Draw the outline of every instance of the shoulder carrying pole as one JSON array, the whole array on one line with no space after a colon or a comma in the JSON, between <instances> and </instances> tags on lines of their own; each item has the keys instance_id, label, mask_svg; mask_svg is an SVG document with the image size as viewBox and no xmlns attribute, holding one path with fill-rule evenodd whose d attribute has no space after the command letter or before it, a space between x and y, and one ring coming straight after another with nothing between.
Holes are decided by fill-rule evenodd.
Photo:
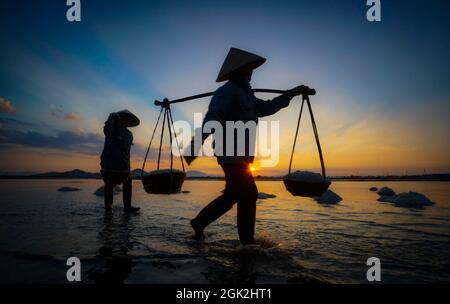
<instances>
[{"instance_id":1,"label":"shoulder carrying pole","mask_svg":"<svg viewBox=\"0 0 450 304\"><path fill-rule=\"evenodd\" d=\"M164 99L163 101L155 100L154 103L157 106L163 106L168 103L170 104L182 102L211 96L215 93L213 92L206 92L208 93L204 93L191 96L173 100L168 101L170 100ZM253 89L251 90L255 93L267 93L282 94L286 92L286 90L270 89ZM312 88L308 95L313 95L315 94L315 90L313 89Z\"/></svg>"},{"instance_id":2,"label":"shoulder carrying pole","mask_svg":"<svg viewBox=\"0 0 450 304\"><path fill-rule=\"evenodd\" d=\"M306 94L302 95L302 102L299 115L294 141L289 164L289 175L291 172L292 162L296 144L304 103L306 103L308 107L311 118L312 125L318 150L321 164L322 174L323 178L326 179L326 172L321 148L317 129L309 98L310 95L315 95L316 93L315 89L310 89ZM165 97L163 101L155 100L154 103L157 106L161 106L161 111L165 108L168 113L164 113L163 124L164 129L164 123L167 115L168 124L173 123L172 115L170 109L170 104L178 103L196 99L208 97L214 95L214 91L205 93L195 95L173 100L169 100ZM286 90L270 89L251 89L255 93L267 93L282 94L286 92ZM157 126L160 118L161 112L160 112L155 128L155 130ZM146 155L143 166L144 170L145 162L149 150L148 148ZM181 158L182 166L184 172L184 164L182 156ZM159 154L161 151L162 135L161 136L160 147ZM154 133L153 131L152 138L150 141L149 149L153 138ZM159 161L160 155L158 155L158 170L159 168ZM171 162L171 168L172 166L172 160Z\"/></svg>"}]
</instances>

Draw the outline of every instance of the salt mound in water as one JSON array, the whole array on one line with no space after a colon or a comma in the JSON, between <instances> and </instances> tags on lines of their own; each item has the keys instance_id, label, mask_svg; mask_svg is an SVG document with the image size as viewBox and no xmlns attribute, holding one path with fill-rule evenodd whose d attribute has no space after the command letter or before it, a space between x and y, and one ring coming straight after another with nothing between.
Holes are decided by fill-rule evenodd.
<instances>
[{"instance_id":1,"label":"salt mound in water","mask_svg":"<svg viewBox=\"0 0 450 304\"><path fill-rule=\"evenodd\" d=\"M334 192L330 190L327 190L325 193L320 196L314 197L314 200L319 203L324 204L336 204L343 200L342 199L339 195Z\"/></svg>"},{"instance_id":2,"label":"salt mound in water","mask_svg":"<svg viewBox=\"0 0 450 304\"><path fill-rule=\"evenodd\" d=\"M383 201L390 202L394 204L399 207L414 208L421 208L425 206L429 206L435 204L424 195L416 192L408 192L406 193L401 193L397 195L390 197L382 197Z\"/></svg>"},{"instance_id":3,"label":"salt mound in water","mask_svg":"<svg viewBox=\"0 0 450 304\"><path fill-rule=\"evenodd\" d=\"M313 183L323 183L324 179L321 174L316 173L307 171L296 171L286 176L287 177L291 180L295 181Z\"/></svg>"},{"instance_id":4,"label":"salt mound in water","mask_svg":"<svg viewBox=\"0 0 450 304\"><path fill-rule=\"evenodd\" d=\"M377 193L381 196L391 196L395 195L395 193L391 188L387 187L382 187Z\"/></svg>"},{"instance_id":5,"label":"salt mound in water","mask_svg":"<svg viewBox=\"0 0 450 304\"><path fill-rule=\"evenodd\" d=\"M274 198L277 196L273 194L268 194L263 192L259 192L258 195L258 199L263 199Z\"/></svg>"}]
</instances>

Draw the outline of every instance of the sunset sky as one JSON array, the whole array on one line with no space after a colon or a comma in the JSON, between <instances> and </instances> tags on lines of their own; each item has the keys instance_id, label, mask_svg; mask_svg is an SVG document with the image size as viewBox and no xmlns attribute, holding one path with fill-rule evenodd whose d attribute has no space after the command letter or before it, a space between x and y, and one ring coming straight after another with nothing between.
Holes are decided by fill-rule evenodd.
<instances>
[{"instance_id":1,"label":"sunset sky","mask_svg":"<svg viewBox=\"0 0 450 304\"><path fill-rule=\"evenodd\" d=\"M66 1L27 1L7 0L0 3L0 172L28 172L63 171L77 168L89 171L99 171L99 157L103 144L102 127L109 113L127 108L138 115L142 124L133 130L136 145L132 149L134 168L140 167L159 109L152 104L155 99L182 97L214 90L219 86L214 80L230 47L237 47L259 54L269 60L253 74L252 87L286 89L302 84L316 88L318 93L312 100L328 173L332 175L355 174L402 174L450 172L450 59L450 5L448 1L382 1L382 22L367 22L365 0L333 1L163 1L103 1L81 0L82 22L69 23L66 19ZM262 170L256 161L256 174L269 175L286 173L300 103L298 99L294 99L289 107L265 119L280 121L281 158L278 167ZM318 170L319 162L309 118L302 122L294 169ZM208 98L175 105L173 111L174 119L193 120L193 112L206 112ZM213 173L221 172L214 159L199 159L190 169ZM147 169L155 169L154 156L148 164ZM274 96L260 95L266 99Z\"/></svg>"}]
</instances>

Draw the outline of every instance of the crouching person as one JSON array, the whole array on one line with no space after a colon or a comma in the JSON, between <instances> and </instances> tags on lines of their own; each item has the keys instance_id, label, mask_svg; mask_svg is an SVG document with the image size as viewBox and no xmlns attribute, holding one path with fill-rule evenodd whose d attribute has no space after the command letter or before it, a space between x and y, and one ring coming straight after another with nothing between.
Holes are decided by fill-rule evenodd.
<instances>
[{"instance_id":1,"label":"crouching person","mask_svg":"<svg viewBox=\"0 0 450 304\"><path fill-rule=\"evenodd\" d=\"M130 149L133 142L133 136L127 127L137 127L140 123L138 118L128 110L123 110L119 112L111 113L105 123L104 129L105 139L103 151L101 155L101 173L105 184L104 195L105 210L109 212L112 208L114 187L121 184L123 189L123 203L125 212L136 212L141 208L131 207L132 193L132 180L130 172Z\"/></svg>"}]
</instances>

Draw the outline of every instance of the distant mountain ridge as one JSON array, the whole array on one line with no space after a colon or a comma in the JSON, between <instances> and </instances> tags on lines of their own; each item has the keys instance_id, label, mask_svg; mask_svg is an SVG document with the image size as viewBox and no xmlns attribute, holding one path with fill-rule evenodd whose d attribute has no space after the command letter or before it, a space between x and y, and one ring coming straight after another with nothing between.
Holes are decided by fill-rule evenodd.
<instances>
[{"instance_id":1,"label":"distant mountain ridge","mask_svg":"<svg viewBox=\"0 0 450 304\"><path fill-rule=\"evenodd\" d=\"M187 177L208 177L209 175L201 171L195 170L189 170L191 171L187 171L186 174Z\"/></svg>"},{"instance_id":2,"label":"distant mountain ridge","mask_svg":"<svg viewBox=\"0 0 450 304\"><path fill-rule=\"evenodd\" d=\"M69 178L74 179L78 178L83 179L96 179L101 178L101 174L98 172L99 173L94 173L86 172L82 170L78 169L74 169L74 170L62 172L51 172L36 174L31 175L28 177L35 178Z\"/></svg>"},{"instance_id":3,"label":"distant mountain ridge","mask_svg":"<svg viewBox=\"0 0 450 304\"><path fill-rule=\"evenodd\" d=\"M31 173L27 174L16 174L9 172L6 174L0 174L0 178L7 179L21 178L26 179L101 179L102 177L100 172L88 172L78 169L68 171L60 172L49 172L34 174ZM206 178L210 176L202 171L194 170L191 171L187 171L186 174L187 178L199 178L203 177ZM147 172L140 169L135 169L131 171L131 175L133 179L138 179L142 176L142 171L145 175Z\"/></svg>"},{"instance_id":4,"label":"distant mountain ridge","mask_svg":"<svg viewBox=\"0 0 450 304\"><path fill-rule=\"evenodd\" d=\"M88 172L78 169L62 172L50 172L34 174L19 173L15 174L12 172L0 173L0 179L102 179L100 172ZM384 176L357 176L353 175L347 176L330 176L329 178L336 181L417 181L450 181L450 173L444 173L440 174L408 175ZM201 171L195 170L186 171L186 179L193 179L206 180L210 179L214 180L223 179L223 176L213 175L209 175ZM262 176L258 175L254 177L257 180L281 180L283 176ZM135 169L130 172L133 179L139 179L143 171L141 169ZM145 175L147 172L144 171Z\"/></svg>"}]
</instances>

